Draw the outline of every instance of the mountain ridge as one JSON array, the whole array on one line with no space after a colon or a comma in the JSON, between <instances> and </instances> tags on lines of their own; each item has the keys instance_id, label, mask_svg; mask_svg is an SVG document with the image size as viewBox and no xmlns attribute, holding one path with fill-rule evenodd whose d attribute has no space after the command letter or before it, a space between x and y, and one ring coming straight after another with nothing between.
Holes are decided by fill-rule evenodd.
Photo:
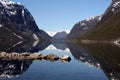
<instances>
[{"instance_id":1,"label":"mountain ridge","mask_svg":"<svg viewBox=\"0 0 120 80\"><path fill-rule=\"evenodd\" d=\"M39 29L33 17L30 12L29 12L27 8L26 8L20 3L14 2L10 0L0 0L0 14L1 12L0 17L0 34L4 34L5 35L0 35L1 39L4 38L4 40L10 41L9 40L18 42L21 41L27 40L28 41L35 41L37 40L39 42L46 41L50 39L51 38L47 33L42 30ZM7 32L8 34L4 33ZM9 33L11 35L8 35Z\"/></svg>"},{"instance_id":2,"label":"mountain ridge","mask_svg":"<svg viewBox=\"0 0 120 80\"><path fill-rule=\"evenodd\" d=\"M74 25L72 29L68 35L68 37L66 38L71 39L75 39L81 36L87 32L93 29L95 24L101 20L102 16L103 15L99 15L99 16L92 17L86 18L86 19L79 22Z\"/></svg>"},{"instance_id":3,"label":"mountain ridge","mask_svg":"<svg viewBox=\"0 0 120 80\"><path fill-rule=\"evenodd\" d=\"M95 26L96 28L94 30L90 31L81 37L79 38L83 39L98 40L111 40L109 41L114 40L115 40L119 38L120 36L120 21L119 16L120 18L119 14L120 16L120 0L112 0L112 2L108 8L105 12L100 22L98 22Z\"/></svg>"}]
</instances>

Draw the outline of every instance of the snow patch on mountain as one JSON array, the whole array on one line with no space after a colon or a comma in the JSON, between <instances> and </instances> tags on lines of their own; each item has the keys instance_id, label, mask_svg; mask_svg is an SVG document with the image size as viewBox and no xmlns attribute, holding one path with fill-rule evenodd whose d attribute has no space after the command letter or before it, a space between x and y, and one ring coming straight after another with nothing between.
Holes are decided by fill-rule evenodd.
<instances>
[{"instance_id":1,"label":"snow patch on mountain","mask_svg":"<svg viewBox=\"0 0 120 80\"><path fill-rule=\"evenodd\" d=\"M20 5L22 4L18 2L14 2L9 0L0 0L0 1L3 5L5 7L8 9L11 9L12 7L12 5L18 4L16 5Z\"/></svg>"},{"instance_id":2,"label":"snow patch on mountain","mask_svg":"<svg viewBox=\"0 0 120 80\"><path fill-rule=\"evenodd\" d=\"M0 0L1 5L0 6L5 8L6 13L10 16L12 15L16 15L17 12L14 10L15 5L24 6L22 4L18 2L14 2L9 0Z\"/></svg>"},{"instance_id":3,"label":"snow patch on mountain","mask_svg":"<svg viewBox=\"0 0 120 80\"><path fill-rule=\"evenodd\" d=\"M113 12L117 11L115 10L120 7L120 1L115 2L112 6L112 7L111 11Z\"/></svg>"},{"instance_id":4,"label":"snow patch on mountain","mask_svg":"<svg viewBox=\"0 0 120 80\"><path fill-rule=\"evenodd\" d=\"M32 43L33 48L34 47L39 43L39 39L37 35L35 34L33 34L33 37L35 41Z\"/></svg>"},{"instance_id":5,"label":"snow patch on mountain","mask_svg":"<svg viewBox=\"0 0 120 80\"><path fill-rule=\"evenodd\" d=\"M51 32L47 31L47 32L50 36L54 36L57 32Z\"/></svg>"},{"instance_id":6,"label":"snow patch on mountain","mask_svg":"<svg viewBox=\"0 0 120 80\"><path fill-rule=\"evenodd\" d=\"M116 2L113 4L113 6L114 8L119 7L120 7L120 1Z\"/></svg>"},{"instance_id":7,"label":"snow patch on mountain","mask_svg":"<svg viewBox=\"0 0 120 80\"><path fill-rule=\"evenodd\" d=\"M33 34L33 37L35 41L39 41L39 39L37 35L35 34Z\"/></svg>"},{"instance_id":8,"label":"snow patch on mountain","mask_svg":"<svg viewBox=\"0 0 120 80\"><path fill-rule=\"evenodd\" d=\"M81 21L81 22L76 23L76 24L80 24L82 26L86 26L87 24L86 23L94 20L97 19L97 22L101 21L103 15L99 15L96 17L97 16L86 18L86 19Z\"/></svg>"},{"instance_id":9,"label":"snow patch on mountain","mask_svg":"<svg viewBox=\"0 0 120 80\"><path fill-rule=\"evenodd\" d=\"M84 19L87 21L88 21L92 20L96 17L90 17L88 18Z\"/></svg>"},{"instance_id":10,"label":"snow patch on mountain","mask_svg":"<svg viewBox=\"0 0 120 80\"><path fill-rule=\"evenodd\" d=\"M2 24L0 24L0 29L2 26Z\"/></svg>"}]
</instances>

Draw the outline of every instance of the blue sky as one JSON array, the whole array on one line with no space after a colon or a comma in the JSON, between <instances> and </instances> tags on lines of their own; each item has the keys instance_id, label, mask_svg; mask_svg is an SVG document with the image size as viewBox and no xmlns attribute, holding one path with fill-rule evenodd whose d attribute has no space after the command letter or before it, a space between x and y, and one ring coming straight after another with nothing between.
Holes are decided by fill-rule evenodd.
<instances>
[{"instance_id":1,"label":"blue sky","mask_svg":"<svg viewBox=\"0 0 120 80\"><path fill-rule=\"evenodd\" d=\"M76 23L86 18L99 15L103 13L104 13L104 12L110 4L112 0L12 0L15 1L20 2L30 11L34 18L39 28L44 30L47 31L52 32L56 32L66 30L71 30L75 23Z\"/></svg>"}]
</instances>

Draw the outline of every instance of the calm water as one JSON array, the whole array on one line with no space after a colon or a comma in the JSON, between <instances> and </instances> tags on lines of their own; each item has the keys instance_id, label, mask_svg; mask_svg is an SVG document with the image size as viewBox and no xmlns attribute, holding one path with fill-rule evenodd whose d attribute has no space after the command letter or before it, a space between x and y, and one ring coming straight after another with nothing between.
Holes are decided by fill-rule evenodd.
<instances>
[{"instance_id":1,"label":"calm water","mask_svg":"<svg viewBox=\"0 0 120 80\"><path fill-rule=\"evenodd\" d=\"M119 80L120 76L120 48L116 46L112 45L85 45L77 46L79 45L57 43L53 44L46 43L44 44L40 44L33 47L25 45L24 45L20 47L12 48L8 50L6 49L9 52L13 50L16 51L24 52L25 51L35 52L39 51L39 53L46 54L48 54L53 53L59 56L65 55L69 55L70 56L72 60L69 62L63 62L59 60L53 62L44 60L38 61L21 61L17 60L13 61L0 60L0 76L1 80L3 77L6 78L2 80L113 80Z\"/></svg>"}]
</instances>

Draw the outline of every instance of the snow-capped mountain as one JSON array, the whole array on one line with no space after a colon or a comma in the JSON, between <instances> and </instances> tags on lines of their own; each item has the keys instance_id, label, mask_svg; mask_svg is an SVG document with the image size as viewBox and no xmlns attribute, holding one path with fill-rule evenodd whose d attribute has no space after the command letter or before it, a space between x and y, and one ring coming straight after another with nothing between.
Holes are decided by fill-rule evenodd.
<instances>
[{"instance_id":1,"label":"snow-capped mountain","mask_svg":"<svg viewBox=\"0 0 120 80\"><path fill-rule=\"evenodd\" d=\"M83 36L82 37L83 39L96 40L110 40L108 41L113 40L111 41L116 40L118 40L120 37L120 0L112 0L112 2L108 8L103 15L102 19L93 27L97 27L87 33Z\"/></svg>"},{"instance_id":2,"label":"snow-capped mountain","mask_svg":"<svg viewBox=\"0 0 120 80\"><path fill-rule=\"evenodd\" d=\"M48 32L50 31L46 32L52 37L58 32Z\"/></svg>"},{"instance_id":3,"label":"snow-capped mountain","mask_svg":"<svg viewBox=\"0 0 120 80\"><path fill-rule=\"evenodd\" d=\"M91 17L86 19L75 24L70 32L68 36L69 40L70 38L74 39L72 38L78 38L79 37L88 31L94 28L94 25L100 21L102 17L102 15L94 17Z\"/></svg>"},{"instance_id":4,"label":"snow-capped mountain","mask_svg":"<svg viewBox=\"0 0 120 80\"><path fill-rule=\"evenodd\" d=\"M32 41L36 40L39 41L43 41L51 38L49 36L46 32L42 31L44 30L39 30L38 26L37 26L33 17L27 9L20 3L15 2L8 0L0 0L0 32L1 36L0 36L2 40L8 40L6 39L10 40L15 41L19 40L17 41L26 40ZM3 34L5 35L2 35Z\"/></svg>"}]
</instances>

